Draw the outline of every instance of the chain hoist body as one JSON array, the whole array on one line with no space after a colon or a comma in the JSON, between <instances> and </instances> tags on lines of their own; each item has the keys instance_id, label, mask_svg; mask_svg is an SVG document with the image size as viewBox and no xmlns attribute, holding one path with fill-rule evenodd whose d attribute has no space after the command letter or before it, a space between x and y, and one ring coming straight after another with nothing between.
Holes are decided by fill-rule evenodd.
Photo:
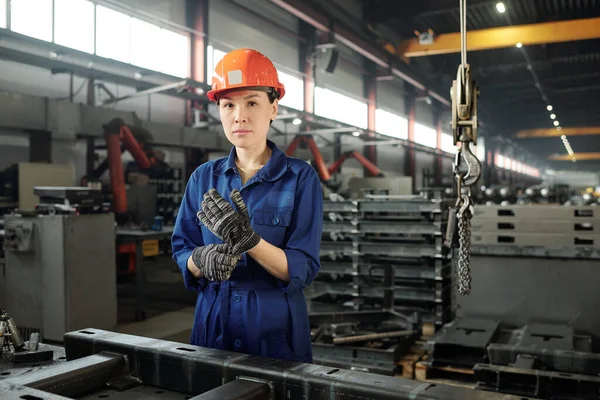
<instances>
[{"instance_id":1,"label":"chain hoist body","mask_svg":"<svg viewBox=\"0 0 600 400\"><path fill-rule=\"evenodd\" d=\"M477 182L481 175L481 164L471 149L471 143L476 146L478 125L477 110L477 102L479 95L479 89L471 75L471 70L466 58L466 0L459 0L460 6L461 46L461 63L458 68L457 75L451 86L452 112L451 126L454 144L458 147L453 167L457 188L457 199L454 207L450 209L445 244L449 249L458 246L457 273L457 290L460 295L468 295L471 290L470 256L471 252L471 218L473 217L471 191L471 186Z\"/></svg>"}]
</instances>

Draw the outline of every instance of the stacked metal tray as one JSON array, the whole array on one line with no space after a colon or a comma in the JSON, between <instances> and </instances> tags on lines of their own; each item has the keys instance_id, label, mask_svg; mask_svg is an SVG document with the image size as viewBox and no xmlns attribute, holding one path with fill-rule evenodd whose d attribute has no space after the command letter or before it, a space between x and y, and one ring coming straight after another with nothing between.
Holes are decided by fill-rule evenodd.
<instances>
[{"instance_id":1,"label":"stacked metal tray","mask_svg":"<svg viewBox=\"0 0 600 400\"><path fill-rule=\"evenodd\" d=\"M475 206L472 224L472 241L474 254L495 254L502 249L506 252L517 253L521 251L528 254L537 251L545 254L550 252L557 256L574 257L589 250L593 252L600 246L600 208L591 206L531 205L517 205L503 206L492 205L488 206ZM521 255L519 254L505 254L509 255Z\"/></svg>"},{"instance_id":2,"label":"stacked metal tray","mask_svg":"<svg viewBox=\"0 0 600 400\"><path fill-rule=\"evenodd\" d=\"M391 308L404 314L418 313L420 321L434 323L439 326L448 321L451 313L451 257L443 248L443 232L445 232L448 213L440 191L432 196L372 196L359 200L324 201L324 230L321 245L321 271L306 293L310 302L335 304L341 308L357 310Z\"/></svg>"}]
</instances>

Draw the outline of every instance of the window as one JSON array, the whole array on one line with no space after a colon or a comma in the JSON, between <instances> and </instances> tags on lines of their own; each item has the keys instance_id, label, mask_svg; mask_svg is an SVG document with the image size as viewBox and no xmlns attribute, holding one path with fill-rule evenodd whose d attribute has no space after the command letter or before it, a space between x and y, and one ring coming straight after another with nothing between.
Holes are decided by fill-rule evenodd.
<instances>
[{"instance_id":1,"label":"window","mask_svg":"<svg viewBox=\"0 0 600 400\"><path fill-rule=\"evenodd\" d=\"M226 52L213 48L210 44L207 48L207 68L206 75L207 83L210 85L212 81L212 76L214 71L217 64L224 56Z\"/></svg>"},{"instance_id":2,"label":"window","mask_svg":"<svg viewBox=\"0 0 600 400\"><path fill-rule=\"evenodd\" d=\"M127 63L131 62L130 45L130 35L131 17L108 8L98 5L96 8L96 55Z\"/></svg>"},{"instance_id":3,"label":"window","mask_svg":"<svg viewBox=\"0 0 600 400\"><path fill-rule=\"evenodd\" d=\"M42 40L48 41L52 41L52 17L53 13L52 6L52 0L12 0L11 5L11 30L18 33Z\"/></svg>"},{"instance_id":4,"label":"window","mask_svg":"<svg viewBox=\"0 0 600 400\"><path fill-rule=\"evenodd\" d=\"M367 104L335 92L331 90L319 87L315 87L315 114L327 118L365 129L367 128Z\"/></svg>"},{"instance_id":5,"label":"window","mask_svg":"<svg viewBox=\"0 0 600 400\"><path fill-rule=\"evenodd\" d=\"M446 133L442 133L441 140L441 150L445 152L451 153L455 153L456 151L456 147L453 142L453 136L450 134Z\"/></svg>"},{"instance_id":6,"label":"window","mask_svg":"<svg viewBox=\"0 0 600 400\"><path fill-rule=\"evenodd\" d=\"M504 168L504 157L501 155L497 153L495 155L495 161L494 163L496 167L500 168Z\"/></svg>"},{"instance_id":7,"label":"window","mask_svg":"<svg viewBox=\"0 0 600 400\"><path fill-rule=\"evenodd\" d=\"M190 58L190 41L188 36L162 28L160 32L160 37L159 56L159 64L152 69L160 68L160 72L174 76L184 78L189 76Z\"/></svg>"},{"instance_id":8,"label":"window","mask_svg":"<svg viewBox=\"0 0 600 400\"><path fill-rule=\"evenodd\" d=\"M435 129L426 126L415 122L415 137L414 142L429 147L436 148L437 144L437 134Z\"/></svg>"},{"instance_id":9,"label":"window","mask_svg":"<svg viewBox=\"0 0 600 400\"><path fill-rule=\"evenodd\" d=\"M94 53L94 4L87 0L55 0L54 25L54 43L78 50L90 53Z\"/></svg>"},{"instance_id":10,"label":"window","mask_svg":"<svg viewBox=\"0 0 600 400\"><path fill-rule=\"evenodd\" d=\"M0 0L0 28L4 28L4 30L7 26L7 0Z\"/></svg>"},{"instance_id":11,"label":"window","mask_svg":"<svg viewBox=\"0 0 600 400\"><path fill-rule=\"evenodd\" d=\"M304 83L303 79L294 76L283 72L278 71L279 79L284 85L286 93L284 98L280 102L281 105L295 109L300 111L304 111Z\"/></svg>"},{"instance_id":12,"label":"window","mask_svg":"<svg viewBox=\"0 0 600 400\"><path fill-rule=\"evenodd\" d=\"M408 137L408 120L405 118L382 109L376 109L375 114L375 131L383 135L406 140Z\"/></svg>"},{"instance_id":13,"label":"window","mask_svg":"<svg viewBox=\"0 0 600 400\"><path fill-rule=\"evenodd\" d=\"M161 27L132 17L131 22L131 39L130 43L131 59L131 64L144 68L155 70L160 69L160 63L164 56L161 53Z\"/></svg>"}]
</instances>

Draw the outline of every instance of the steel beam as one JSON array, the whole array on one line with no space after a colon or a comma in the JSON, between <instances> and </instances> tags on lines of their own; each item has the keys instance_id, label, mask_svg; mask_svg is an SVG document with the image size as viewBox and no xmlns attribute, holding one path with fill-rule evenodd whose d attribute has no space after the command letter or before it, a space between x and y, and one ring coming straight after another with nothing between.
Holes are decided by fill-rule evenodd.
<instances>
[{"instance_id":1,"label":"steel beam","mask_svg":"<svg viewBox=\"0 0 600 400\"><path fill-rule=\"evenodd\" d=\"M559 130L556 128L545 128L537 129L521 130L517 132L516 137L519 138L537 138L544 137L542 138L553 137L559 137L563 135L570 136L593 135L600 135L600 126L595 126L591 127L578 127L566 128L564 127Z\"/></svg>"},{"instance_id":2,"label":"steel beam","mask_svg":"<svg viewBox=\"0 0 600 400\"><path fill-rule=\"evenodd\" d=\"M94 354L73 361L60 364L50 368L41 369L22 374L10 379L11 384L32 388L67 397L78 396L104 387L109 380L123 376L126 370L126 361L123 356L112 354Z\"/></svg>"},{"instance_id":3,"label":"steel beam","mask_svg":"<svg viewBox=\"0 0 600 400\"><path fill-rule=\"evenodd\" d=\"M467 31L467 51L474 51L513 47L519 42L524 46L594 39L600 38L600 18L588 18L582 19L502 27ZM421 45L418 38L407 40L399 45L397 51L405 57L416 57L445 54L460 53L461 49L460 33L449 33L435 36L433 45Z\"/></svg>"},{"instance_id":4,"label":"steel beam","mask_svg":"<svg viewBox=\"0 0 600 400\"><path fill-rule=\"evenodd\" d=\"M600 160L600 152L583 152L581 153L575 153L572 155L560 155L554 154L547 158L555 161L573 161L571 160L581 161Z\"/></svg>"},{"instance_id":5,"label":"steel beam","mask_svg":"<svg viewBox=\"0 0 600 400\"><path fill-rule=\"evenodd\" d=\"M432 97L446 106L451 106L450 102L446 97L428 89L423 78L417 77L416 73L409 71L408 66L404 65L394 65L391 61L394 49L390 49L387 54L382 50L378 50L372 43L368 43L363 39L352 32L339 25L331 26L329 19L325 16L317 12L305 2L298 0L270 0L271 2L321 31L326 32L332 32L336 40L383 68L390 70L391 73L420 90L425 91Z\"/></svg>"},{"instance_id":6,"label":"steel beam","mask_svg":"<svg viewBox=\"0 0 600 400\"><path fill-rule=\"evenodd\" d=\"M191 400L271 400L271 389L268 383L245 379L237 379L190 399Z\"/></svg>"},{"instance_id":7,"label":"steel beam","mask_svg":"<svg viewBox=\"0 0 600 400\"><path fill-rule=\"evenodd\" d=\"M115 353L127 357L131 374L142 384L194 395L203 394L241 377L258 382L268 382L273 391L272 399L324 398L341 400L362 399L366 400L451 399L474 400L519 400L521 397L495 393L488 393L460 387L422 382L406 379L275 359L258 357L237 353L141 337L94 329L85 329L86 334L81 331L67 333L64 338L67 357L72 360L103 352ZM5 380L10 384L13 377Z\"/></svg>"}]
</instances>

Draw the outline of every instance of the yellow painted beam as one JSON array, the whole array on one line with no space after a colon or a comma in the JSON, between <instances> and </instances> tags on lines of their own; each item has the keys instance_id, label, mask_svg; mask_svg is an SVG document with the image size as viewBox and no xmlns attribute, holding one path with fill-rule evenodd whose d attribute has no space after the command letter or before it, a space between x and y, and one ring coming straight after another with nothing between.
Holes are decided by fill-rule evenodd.
<instances>
[{"instance_id":1,"label":"yellow painted beam","mask_svg":"<svg viewBox=\"0 0 600 400\"><path fill-rule=\"evenodd\" d=\"M581 19L493 28L478 30L467 31L467 51L473 51L512 47L521 42L524 46L592 39L600 38L600 18ZM403 41L398 47L398 53L407 57L414 57L443 54L460 53L461 42L459 33L449 33L435 36L433 45L420 45L418 38Z\"/></svg>"},{"instance_id":2,"label":"yellow painted beam","mask_svg":"<svg viewBox=\"0 0 600 400\"><path fill-rule=\"evenodd\" d=\"M583 160L600 160L600 152L589 152L585 153L575 153L571 156L572 155L553 155L548 158L556 161L571 161L574 159L578 161Z\"/></svg>"},{"instance_id":3,"label":"yellow painted beam","mask_svg":"<svg viewBox=\"0 0 600 400\"><path fill-rule=\"evenodd\" d=\"M600 135L600 125L595 127L583 127L563 128L559 130L555 128L548 128L525 130L521 130L517 132L516 137L519 138L534 138L555 137L559 137L563 135L569 136L592 135Z\"/></svg>"}]
</instances>

